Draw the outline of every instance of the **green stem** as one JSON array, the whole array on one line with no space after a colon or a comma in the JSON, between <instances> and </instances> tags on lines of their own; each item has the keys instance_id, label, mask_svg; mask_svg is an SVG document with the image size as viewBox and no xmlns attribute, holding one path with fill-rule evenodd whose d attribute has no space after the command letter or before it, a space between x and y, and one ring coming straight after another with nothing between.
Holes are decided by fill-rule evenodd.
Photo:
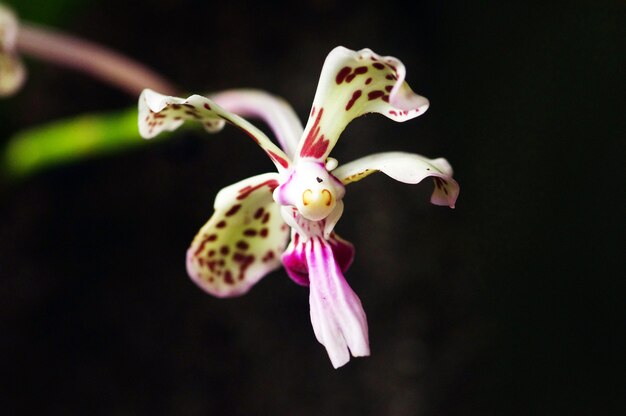
<instances>
[{"instance_id":1,"label":"green stem","mask_svg":"<svg viewBox=\"0 0 626 416\"><path fill-rule=\"evenodd\" d=\"M71 119L58 121L19 132L9 139L0 156L4 175L10 180L19 179L50 167L92 157L111 153L124 149L141 145L146 141L139 136L137 125L137 108L132 108L112 113L83 115Z\"/></svg>"}]
</instances>

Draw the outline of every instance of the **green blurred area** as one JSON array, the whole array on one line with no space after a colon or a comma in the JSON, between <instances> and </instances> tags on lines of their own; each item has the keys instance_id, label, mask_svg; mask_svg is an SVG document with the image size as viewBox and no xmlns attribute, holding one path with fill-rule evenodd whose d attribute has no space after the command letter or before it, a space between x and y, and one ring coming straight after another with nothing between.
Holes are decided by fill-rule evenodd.
<instances>
[{"instance_id":1,"label":"green blurred area","mask_svg":"<svg viewBox=\"0 0 626 416\"><path fill-rule=\"evenodd\" d=\"M74 118L54 122L41 126L21 131L14 135L8 142L3 154L2 164L5 174L12 178L19 177L34 173L48 167L81 159L109 153L123 148L136 146L143 143L138 133L137 124L137 108L131 108L122 111L105 114L97 114L81 115Z\"/></svg>"},{"instance_id":2,"label":"green blurred area","mask_svg":"<svg viewBox=\"0 0 626 416\"><path fill-rule=\"evenodd\" d=\"M40 24L53 25L61 25L70 20L75 12L88 6L98 3L98 0L92 0L88 2L77 0L5 0L2 2L13 9L21 19L33 21Z\"/></svg>"}]
</instances>

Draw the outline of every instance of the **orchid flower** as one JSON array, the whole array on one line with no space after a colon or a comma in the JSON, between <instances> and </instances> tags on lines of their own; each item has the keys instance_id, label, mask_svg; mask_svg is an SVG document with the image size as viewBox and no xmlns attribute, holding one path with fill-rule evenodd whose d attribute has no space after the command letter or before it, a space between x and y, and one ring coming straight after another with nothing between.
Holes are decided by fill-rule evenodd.
<instances>
[{"instance_id":1,"label":"orchid flower","mask_svg":"<svg viewBox=\"0 0 626 416\"><path fill-rule=\"evenodd\" d=\"M11 10L0 4L0 97L12 95L21 87L25 79L25 69L15 50L18 28L17 20L15 15Z\"/></svg>"},{"instance_id":2,"label":"orchid flower","mask_svg":"<svg viewBox=\"0 0 626 416\"><path fill-rule=\"evenodd\" d=\"M370 355L367 320L360 300L343 277L354 257L354 246L337 235L333 229L343 213L345 185L358 181L375 172L381 172L401 182L415 184L427 177L433 177L435 188L431 198L432 204L454 206L460 188L452 176L452 168L444 158L431 160L416 154L397 152L377 153L340 166L337 161L329 156L341 133L350 121L366 113L377 112L399 123L416 117L428 110L428 100L414 93L405 81L405 67L397 58L380 56L368 49L356 51L337 46L326 58L307 125L303 128L291 107L283 101L263 92L248 90L227 91L208 98L198 95L182 98L162 95L151 90L144 90L139 99L139 127L142 137L151 138L165 130L174 130L186 120L200 121L208 132L217 132L227 122L241 129L264 150L278 170L252 177L222 189L216 197L213 214L194 239L187 253L187 271L192 280L205 291L217 297L230 297L244 294L263 277L283 264L289 276L297 283L310 288L310 317L317 340L324 345L335 369L348 362L351 355L357 357ZM241 116L259 117L268 123L277 136L280 147Z\"/></svg>"}]
</instances>

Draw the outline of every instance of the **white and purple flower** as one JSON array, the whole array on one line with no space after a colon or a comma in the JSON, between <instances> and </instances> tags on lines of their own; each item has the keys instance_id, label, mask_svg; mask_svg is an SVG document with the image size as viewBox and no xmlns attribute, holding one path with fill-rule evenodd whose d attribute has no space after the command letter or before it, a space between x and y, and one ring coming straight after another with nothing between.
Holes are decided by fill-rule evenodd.
<instances>
[{"instance_id":1,"label":"white and purple flower","mask_svg":"<svg viewBox=\"0 0 626 416\"><path fill-rule=\"evenodd\" d=\"M25 70L21 61L16 52L16 43L18 31L18 22L14 13L6 7L0 4L0 97L11 96L21 87L25 80Z\"/></svg>"},{"instance_id":2,"label":"white and purple flower","mask_svg":"<svg viewBox=\"0 0 626 416\"><path fill-rule=\"evenodd\" d=\"M187 270L193 281L207 292L219 297L230 297L244 294L263 277L283 264L290 277L297 283L310 288L310 311L313 328L318 341L324 345L334 368L347 364L351 356L366 356L370 354L367 320L360 300L347 283L343 275L353 261L354 251L352 244L340 238L333 230L343 211L343 198L346 185L379 171L401 182L415 184L427 177L433 177L435 186L431 199L432 204L454 206L460 188L452 176L452 169L444 158L428 159L420 155L398 152L377 153L340 166L329 154L349 121L367 113L377 112L395 121L403 122L423 114L428 109L428 100L414 93L405 81L405 67L397 58L379 56L368 49L356 51L337 46L328 56L325 62L307 125L303 128L292 108L282 100L260 91L246 90L227 91L207 98L195 94L186 99L161 95L151 90L144 90L139 101L139 129L143 137L150 138L165 130L175 130L186 120L200 121L209 132L217 132L228 122L243 130L262 148L274 163L278 171L251 177L221 190L216 197L213 215L195 237L187 253ZM259 117L269 124L282 147L277 146L262 132L241 117Z\"/></svg>"}]
</instances>

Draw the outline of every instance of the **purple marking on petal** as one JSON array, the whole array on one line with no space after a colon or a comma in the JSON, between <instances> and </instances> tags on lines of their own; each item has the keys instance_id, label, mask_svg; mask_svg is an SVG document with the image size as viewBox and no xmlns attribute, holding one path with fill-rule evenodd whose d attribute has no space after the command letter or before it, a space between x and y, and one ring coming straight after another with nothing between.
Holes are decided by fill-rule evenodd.
<instances>
[{"instance_id":1,"label":"purple marking on petal","mask_svg":"<svg viewBox=\"0 0 626 416\"><path fill-rule=\"evenodd\" d=\"M310 277L310 308L311 320L316 337L325 347L333 366L337 368L347 363L351 355L356 357L370 355L367 320L360 300L348 284L333 257L330 245L325 241L320 239L317 247L314 239L310 239L308 243L312 249L306 251Z\"/></svg>"}]
</instances>

